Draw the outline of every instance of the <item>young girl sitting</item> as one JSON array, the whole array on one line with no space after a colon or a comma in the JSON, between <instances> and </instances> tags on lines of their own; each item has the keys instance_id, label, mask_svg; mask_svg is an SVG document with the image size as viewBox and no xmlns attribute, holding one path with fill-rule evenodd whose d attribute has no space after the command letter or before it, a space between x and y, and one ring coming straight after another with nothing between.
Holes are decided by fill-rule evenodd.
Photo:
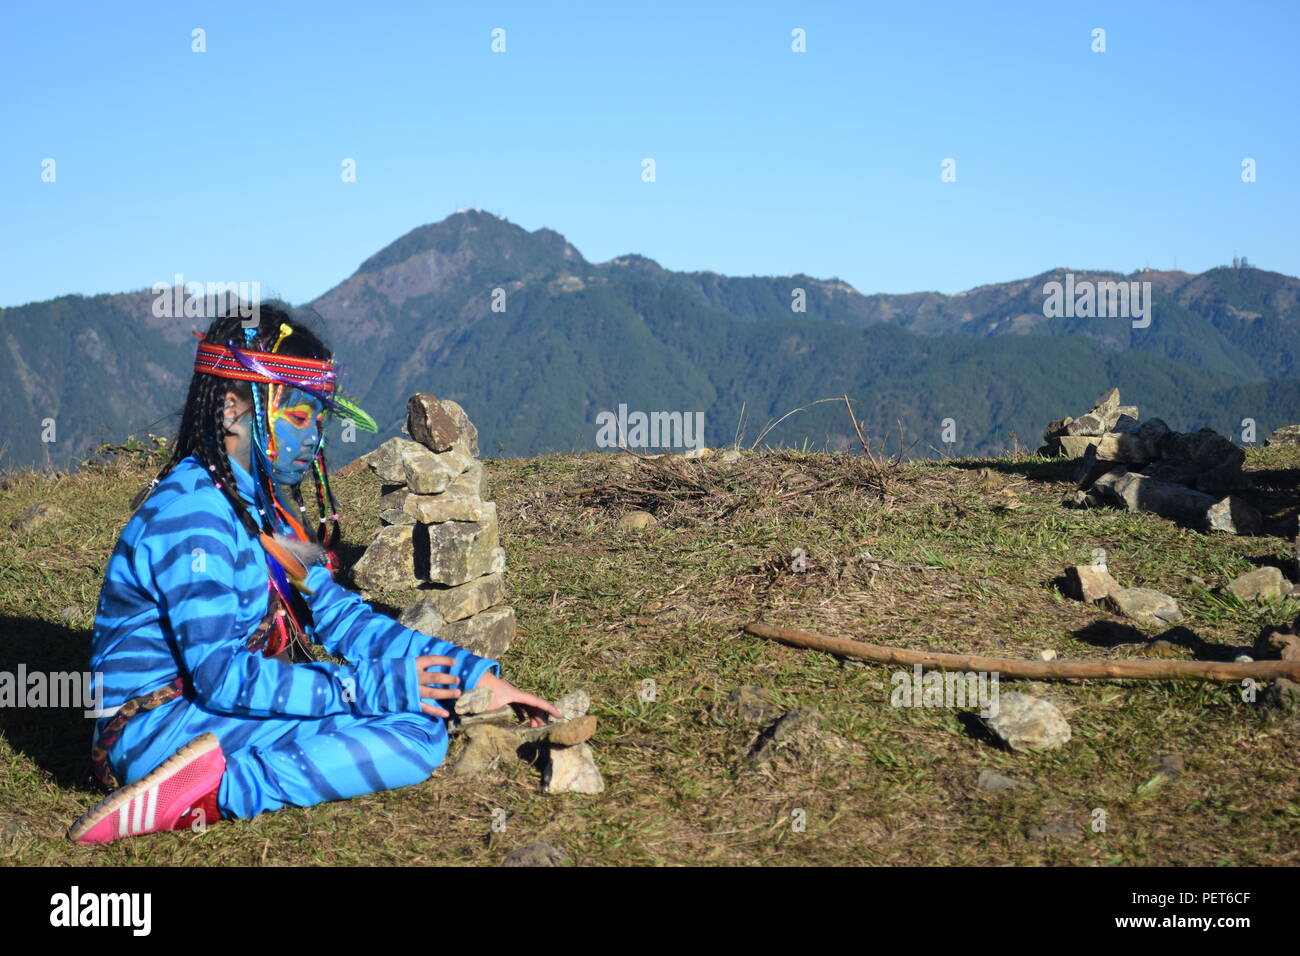
<instances>
[{"instance_id":1,"label":"young girl sitting","mask_svg":"<svg viewBox=\"0 0 1300 956\"><path fill-rule=\"evenodd\" d=\"M96 723L91 760L97 778L114 791L72 826L69 836L78 843L98 843L159 830L201 828L222 817L243 818L287 806L302 807L422 782L443 762L448 745L443 703L479 686L492 689L492 708L510 704L536 727L559 713L553 705L500 679L498 663L413 630L376 611L332 579L339 515L326 470L323 425L331 412L373 432L375 423L337 388L332 355L314 334L279 308L265 303L253 328L237 314L215 320L201 341L173 457L120 535L106 571L92 639L91 671L101 674L104 711ZM311 639L350 664L291 660L292 649ZM308 521L299 484L313 470L320 527Z\"/></svg>"}]
</instances>

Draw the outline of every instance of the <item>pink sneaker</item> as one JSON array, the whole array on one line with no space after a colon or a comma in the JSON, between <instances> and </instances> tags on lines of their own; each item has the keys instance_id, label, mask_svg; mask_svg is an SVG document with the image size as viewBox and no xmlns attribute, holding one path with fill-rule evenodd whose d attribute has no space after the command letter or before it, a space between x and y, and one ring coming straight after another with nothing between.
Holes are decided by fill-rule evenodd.
<instances>
[{"instance_id":1,"label":"pink sneaker","mask_svg":"<svg viewBox=\"0 0 1300 956\"><path fill-rule=\"evenodd\" d=\"M69 831L70 840L83 844L107 843L119 838L167 830L189 829L220 819L215 799L226 764L218 739L214 733L206 733L191 741L146 776L113 792L76 822Z\"/></svg>"}]
</instances>

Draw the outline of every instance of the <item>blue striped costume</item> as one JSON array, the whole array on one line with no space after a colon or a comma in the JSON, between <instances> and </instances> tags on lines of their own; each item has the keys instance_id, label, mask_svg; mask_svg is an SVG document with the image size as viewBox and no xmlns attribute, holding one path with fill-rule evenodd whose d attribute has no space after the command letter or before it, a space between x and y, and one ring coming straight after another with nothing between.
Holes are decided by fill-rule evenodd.
<instances>
[{"instance_id":1,"label":"blue striped costume","mask_svg":"<svg viewBox=\"0 0 1300 956\"><path fill-rule=\"evenodd\" d=\"M472 690L486 671L500 672L498 663L400 625L336 583L323 565L313 565L307 577L312 624L303 623L310 637L350 665L317 662L290 664L246 649L246 641L268 609L266 554L260 542L252 539L203 466L193 457L182 460L161 482L124 528L107 567L92 639L92 671L102 673L104 715L96 723L96 740L115 707L183 678L185 695L131 717L108 751L109 767L123 785L141 778L195 736L210 731L218 736L228 764L217 799L222 816L246 818L286 806L304 806L417 783L427 778L444 759L447 748L446 720L421 712L415 656L433 654L453 657L461 691ZM231 458L241 498L253 503L252 477Z\"/></svg>"}]
</instances>

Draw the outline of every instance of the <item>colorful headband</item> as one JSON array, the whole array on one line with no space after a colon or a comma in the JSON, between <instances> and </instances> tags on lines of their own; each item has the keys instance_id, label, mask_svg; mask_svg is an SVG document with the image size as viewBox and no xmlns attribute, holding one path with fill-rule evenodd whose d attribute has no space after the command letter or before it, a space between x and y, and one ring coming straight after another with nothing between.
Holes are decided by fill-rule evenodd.
<instances>
[{"instance_id":1,"label":"colorful headband","mask_svg":"<svg viewBox=\"0 0 1300 956\"><path fill-rule=\"evenodd\" d=\"M328 408L353 421L365 431L377 432L376 423L356 402L340 390L331 399L331 394L336 392L336 374L332 361L322 361L238 348L232 340L225 346L201 340L198 347L194 367L195 371L226 378L273 384L284 384L301 389L320 399ZM196 330L193 334L202 339L204 335Z\"/></svg>"},{"instance_id":2,"label":"colorful headband","mask_svg":"<svg viewBox=\"0 0 1300 956\"><path fill-rule=\"evenodd\" d=\"M335 374L332 362L308 359L236 348L233 344L225 346L205 341L199 344L194 366L194 370L221 377L274 384L287 384L328 394L334 391Z\"/></svg>"}]
</instances>

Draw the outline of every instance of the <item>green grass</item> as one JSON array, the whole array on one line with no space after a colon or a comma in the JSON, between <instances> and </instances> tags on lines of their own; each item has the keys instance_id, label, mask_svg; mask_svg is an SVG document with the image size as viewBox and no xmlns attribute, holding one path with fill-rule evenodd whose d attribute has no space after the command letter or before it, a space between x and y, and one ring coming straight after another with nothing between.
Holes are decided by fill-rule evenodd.
<instances>
[{"instance_id":1,"label":"green grass","mask_svg":"<svg viewBox=\"0 0 1300 956\"><path fill-rule=\"evenodd\" d=\"M495 864L511 849L540 839L563 847L578 864L855 864L1261 865L1300 862L1300 789L1295 720L1242 699L1236 685L1183 682L1003 683L1056 701L1073 727L1067 746L1037 755L1015 754L993 746L967 713L889 707L890 667L851 667L832 657L761 641L740 630L751 619L910 648L1034 658L1050 647L1062 658L1107 659L1136 656L1154 634L1060 595L1053 582L1066 565L1087 562L1100 546L1120 584L1157 588L1177 597L1202 648L1247 648L1261 631L1296 617L1295 602L1242 603L1188 582L1195 574L1212 589L1263 560L1293 571L1290 541L1280 535L1239 538L1191 532L1155 516L1064 509L1069 466L1028 457L910 463L878 473L862 459L789 450L749 454L733 466L706 460L632 465L619 455L589 454L488 462L488 494L498 502L510 600L521 632L502 664L507 678L550 697L586 687L601 726L592 744L608 788L601 796L544 795L537 770L519 761L490 776L462 781L441 770L417 787L214 826L205 834L163 834L87 849L66 843L65 828L99 796L85 776L89 723L71 711L0 711L0 860L12 864ZM71 475L11 473L0 483L0 668L84 669L100 581L133 493L152 475L139 455ZM742 760L754 730L736 722L722 702L741 683L765 686L788 708L813 706L847 749L822 751L764 774ZM1299 454L1283 448L1250 452L1272 531L1294 533ZM354 554L374 528L378 481L363 474L337 482ZM1026 830L1063 815L1077 822L1084 837L1074 845L1033 841ZM38 500L57 504L66 515L26 534L10 530L10 520ZM1034 790L989 795L974 788L983 767L1034 783ZM642 532L618 533L614 522L633 507L653 511L661 523ZM1182 754L1187 772L1153 783L1158 755ZM400 609L416 594L372 594L378 606ZM838 485L799 495L797 474ZM792 573L788 559L796 547L807 552L807 572ZM612 483L679 494L655 495L604 487ZM505 832L491 831L497 807L508 813ZM655 701L638 695L646 679L656 683ZM1104 833L1090 828L1098 808L1107 816Z\"/></svg>"}]
</instances>

